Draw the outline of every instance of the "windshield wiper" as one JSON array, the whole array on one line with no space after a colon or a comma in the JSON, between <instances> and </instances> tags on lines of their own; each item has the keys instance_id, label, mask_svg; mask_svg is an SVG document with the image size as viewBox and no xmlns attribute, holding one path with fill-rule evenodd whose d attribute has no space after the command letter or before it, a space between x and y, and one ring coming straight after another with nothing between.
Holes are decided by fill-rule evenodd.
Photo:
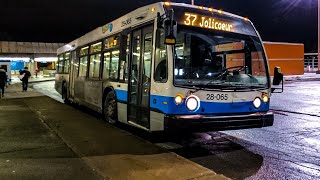
<instances>
[{"instance_id":1,"label":"windshield wiper","mask_svg":"<svg viewBox=\"0 0 320 180\"><path fill-rule=\"evenodd\" d=\"M267 88L268 87L256 86L245 86L245 84L234 84L236 85L232 85L228 87L222 88L222 90L235 90L233 91L241 90L248 90L261 92L261 90L263 90Z\"/></svg>"}]
</instances>

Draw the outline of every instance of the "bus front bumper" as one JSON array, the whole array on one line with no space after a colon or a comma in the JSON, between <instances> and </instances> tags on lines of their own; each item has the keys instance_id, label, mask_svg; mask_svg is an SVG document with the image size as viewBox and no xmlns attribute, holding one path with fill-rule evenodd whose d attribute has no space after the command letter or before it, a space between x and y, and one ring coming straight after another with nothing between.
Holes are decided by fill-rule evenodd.
<instances>
[{"instance_id":1,"label":"bus front bumper","mask_svg":"<svg viewBox=\"0 0 320 180\"><path fill-rule=\"evenodd\" d=\"M259 128L263 127L272 126L274 121L274 114L271 112L263 112L265 113L260 112L260 113L247 114L233 115L183 115L165 116L165 131L177 130L181 129L182 130L188 130L201 132L202 131L212 131L219 130L217 131L226 130L246 129L251 128Z\"/></svg>"}]
</instances>

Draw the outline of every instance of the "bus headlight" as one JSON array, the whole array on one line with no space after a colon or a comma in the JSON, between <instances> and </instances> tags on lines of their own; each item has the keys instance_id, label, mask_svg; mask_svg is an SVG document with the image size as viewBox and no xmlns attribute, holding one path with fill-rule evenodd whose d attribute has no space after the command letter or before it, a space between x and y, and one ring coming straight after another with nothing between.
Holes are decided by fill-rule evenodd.
<instances>
[{"instance_id":1,"label":"bus headlight","mask_svg":"<svg viewBox=\"0 0 320 180\"><path fill-rule=\"evenodd\" d=\"M177 94L175 98L175 102L178 106L179 105L183 103L183 99L184 99L183 95L179 94L178 95Z\"/></svg>"},{"instance_id":2,"label":"bus headlight","mask_svg":"<svg viewBox=\"0 0 320 180\"><path fill-rule=\"evenodd\" d=\"M256 109L257 109L261 106L262 102L260 98L258 97L254 99L253 104Z\"/></svg>"},{"instance_id":3,"label":"bus headlight","mask_svg":"<svg viewBox=\"0 0 320 180\"><path fill-rule=\"evenodd\" d=\"M196 96L192 95L188 97L186 101L186 105L188 110L191 111L195 111L199 108L200 104L200 99Z\"/></svg>"}]
</instances>

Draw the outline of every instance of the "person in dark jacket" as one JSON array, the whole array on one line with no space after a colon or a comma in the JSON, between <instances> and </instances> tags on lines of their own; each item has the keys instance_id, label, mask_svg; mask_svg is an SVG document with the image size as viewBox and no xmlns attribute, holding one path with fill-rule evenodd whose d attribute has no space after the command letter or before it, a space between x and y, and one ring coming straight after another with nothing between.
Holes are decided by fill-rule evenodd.
<instances>
[{"instance_id":1,"label":"person in dark jacket","mask_svg":"<svg viewBox=\"0 0 320 180\"><path fill-rule=\"evenodd\" d=\"M23 91L26 92L28 88L28 83L29 79L31 76L31 74L29 70L28 72L28 67L25 67L23 71L19 72L21 73L19 74L24 76L21 78Z\"/></svg>"},{"instance_id":2,"label":"person in dark jacket","mask_svg":"<svg viewBox=\"0 0 320 180\"><path fill-rule=\"evenodd\" d=\"M2 94L0 94L0 96L4 97L5 86L6 86L7 81L7 77L6 73L4 69L0 69L0 87Z\"/></svg>"}]
</instances>

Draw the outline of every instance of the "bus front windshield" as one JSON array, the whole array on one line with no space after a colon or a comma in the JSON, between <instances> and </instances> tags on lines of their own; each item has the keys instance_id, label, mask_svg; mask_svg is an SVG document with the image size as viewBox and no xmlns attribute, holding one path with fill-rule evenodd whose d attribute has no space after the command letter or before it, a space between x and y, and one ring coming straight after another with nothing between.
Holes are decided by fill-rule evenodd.
<instances>
[{"instance_id":1,"label":"bus front windshield","mask_svg":"<svg viewBox=\"0 0 320 180\"><path fill-rule=\"evenodd\" d=\"M258 37L228 32L219 32L191 27L179 26L177 36L177 43L175 47L174 68L174 83L178 86L188 86L206 88L217 88L221 89L236 88L267 88L268 84L266 60L261 42Z\"/></svg>"}]
</instances>

